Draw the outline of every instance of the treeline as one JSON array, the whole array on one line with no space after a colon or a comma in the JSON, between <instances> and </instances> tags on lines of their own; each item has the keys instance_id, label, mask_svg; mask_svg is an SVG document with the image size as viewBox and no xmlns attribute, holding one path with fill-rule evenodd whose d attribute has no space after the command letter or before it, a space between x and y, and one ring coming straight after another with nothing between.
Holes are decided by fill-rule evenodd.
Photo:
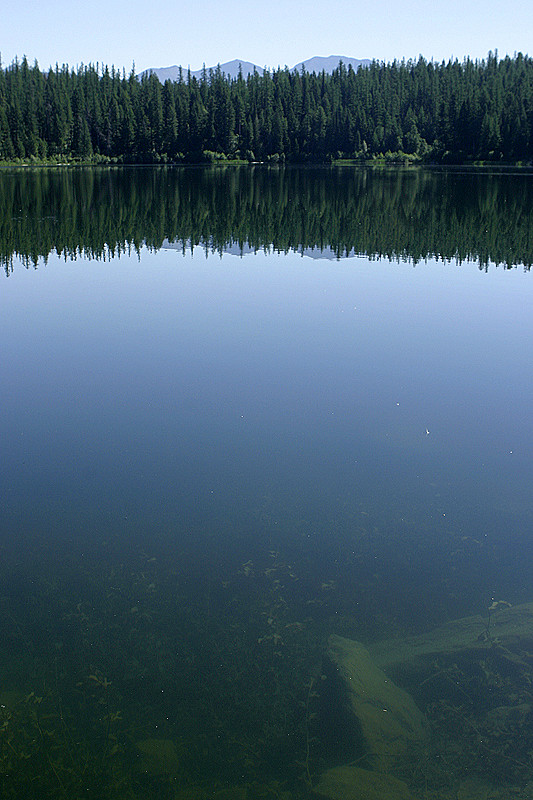
<instances>
[{"instance_id":1,"label":"treeline","mask_svg":"<svg viewBox=\"0 0 533 800\"><path fill-rule=\"evenodd\" d=\"M302 162L349 158L366 159L401 153L411 158L454 163L475 160L529 162L533 159L533 59L520 54L502 59L490 52L486 60L433 63L421 58L415 62L374 63L355 72L341 63L333 74L300 72L283 69L231 79L218 69L204 72L200 80L184 72L178 81L161 84L155 75L141 77L97 65L82 66L75 70L65 66L43 71L23 58L0 70L0 161L52 159L111 160L128 163L149 163L235 159Z\"/></svg>"},{"instance_id":2,"label":"treeline","mask_svg":"<svg viewBox=\"0 0 533 800\"><path fill-rule=\"evenodd\" d=\"M171 245L177 250L189 251L197 247L215 253L267 250L323 253L333 258L356 254L417 262L430 258L478 262L482 270L492 263L529 268L533 261L533 185L530 172L517 175L470 171L327 167L216 167L183 167L4 170L0 182L0 263L9 276L17 258L29 268L36 267L54 251L67 261L82 256L106 260L147 247L154 250Z\"/></svg>"}]
</instances>

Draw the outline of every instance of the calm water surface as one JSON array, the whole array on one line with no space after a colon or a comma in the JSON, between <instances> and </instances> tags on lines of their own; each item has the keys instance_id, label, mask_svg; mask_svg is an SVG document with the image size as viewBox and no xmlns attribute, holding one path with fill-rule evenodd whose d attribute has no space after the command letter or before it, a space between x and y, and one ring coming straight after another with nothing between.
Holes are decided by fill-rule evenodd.
<instances>
[{"instance_id":1,"label":"calm water surface","mask_svg":"<svg viewBox=\"0 0 533 800\"><path fill-rule=\"evenodd\" d=\"M364 758L344 729L333 735L318 685L329 634L335 633L363 642L405 637L466 615L487 614L492 602L532 603L533 511L531 496L533 364L529 344L533 336L533 176L468 172L228 169L0 172L0 317L2 321L0 517L0 696L4 741L0 746L0 781L4 797L306 798L325 769ZM394 768L416 797L449 798L468 779L518 795L533 778L531 710L494 732L471 698L484 691L495 707L532 706L530 655L521 652L518 672L491 663L440 663L434 668L463 689L465 697L425 696L423 709L433 726L432 750ZM461 729L461 759L452 749Z\"/></svg>"}]
</instances>

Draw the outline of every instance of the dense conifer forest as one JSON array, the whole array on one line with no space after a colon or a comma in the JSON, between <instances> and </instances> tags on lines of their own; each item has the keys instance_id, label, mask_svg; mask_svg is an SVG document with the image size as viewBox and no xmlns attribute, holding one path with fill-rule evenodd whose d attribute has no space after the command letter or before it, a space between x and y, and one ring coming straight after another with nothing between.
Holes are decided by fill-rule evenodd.
<instances>
[{"instance_id":1,"label":"dense conifer forest","mask_svg":"<svg viewBox=\"0 0 533 800\"><path fill-rule=\"evenodd\" d=\"M405 158L445 163L476 161L530 163L533 157L533 58L519 54L501 59L491 52L486 59L435 63L424 60L383 63L376 62L355 72L342 64L331 74L279 69L230 79L219 69L204 71L200 81L184 72L178 81L161 83L155 75L139 77L104 66L55 67L44 71L24 59L0 68L0 161L110 161L126 163L196 162L235 159L281 162L331 161L337 159Z\"/></svg>"}]
</instances>

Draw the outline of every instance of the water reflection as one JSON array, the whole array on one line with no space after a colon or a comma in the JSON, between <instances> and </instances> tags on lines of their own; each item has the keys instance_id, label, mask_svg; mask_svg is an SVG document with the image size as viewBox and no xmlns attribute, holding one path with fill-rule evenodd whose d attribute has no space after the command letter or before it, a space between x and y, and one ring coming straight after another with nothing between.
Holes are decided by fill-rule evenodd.
<instances>
[{"instance_id":1,"label":"water reflection","mask_svg":"<svg viewBox=\"0 0 533 800\"><path fill-rule=\"evenodd\" d=\"M4 170L0 182L0 260L7 275L13 268L13 256L18 256L28 266L35 265L54 251L69 259L81 253L98 259L138 250L143 243L156 250L170 243L179 248L203 247L212 252L243 252L268 248L284 252L291 249L334 258L357 254L418 262L431 257L441 259L476 260L483 269L491 262L508 267L522 265L529 269L533 260L533 182L529 174L500 174L482 171L451 171L333 168L214 168L65 169L29 171Z\"/></svg>"}]
</instances>

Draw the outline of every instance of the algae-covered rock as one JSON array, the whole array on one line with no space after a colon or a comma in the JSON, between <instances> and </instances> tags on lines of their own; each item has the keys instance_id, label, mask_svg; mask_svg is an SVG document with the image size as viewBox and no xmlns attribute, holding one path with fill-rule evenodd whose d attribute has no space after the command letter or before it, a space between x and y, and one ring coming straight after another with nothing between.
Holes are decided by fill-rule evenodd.
<instances>
[{"instance_id":1,"label":"algae-covered rock","mask_svg":"<svg viewBox=\"0 0 533 800\"><path fill-rule=\"evenodd\" d=\"M493 603L485 615L475 615L451 621L426 633L401 639L385 640L369 646L369 651L374 662L386 670L409 665L422 665L441 655L448 656L471 652L484 652L498 645L503 645L507 648L512 648L519 643L521 649L533 648L533 603L511 606L504 601ZM507 650L507 658L512 655Z\"/></svg>"},{"instance_id":2,"label":"algae-covered rock","mask_svg":"<svg viewBox=\"0 0 533 800\"><path fill-rule=\"evenodd\" d=\"M179 788L174 788L173 800L209 800L206 790L200 787L192 786L193 787ZM236 800L241 800L237 794Z\"/></svg>"},{"instance_id":3,"label":"algae-covered rock","mask_svg":"<svg viewBox=\"0 0 533 800\"><path fill-rule=\"evenodd\" d=\"M151 738L136 742L136 746L141 755L141 761L140 765L141 769L151 775L157 776L178 777L182 772L181 760L175 742L169 739Z\"/></svg>"},{"instance_id":4,"label":"algae-covered rock","mask_svg":"<svg viewBox=\"0 0 533 800\"><path fill-rule=\"evenodd\" d=\"M200 787L190 786L192 787L179 788L175 789L172 796L173 800L248 800L249 796L246 787L234 786L230 786L224 789L208 789Z\"/></svg>"},{"instance_id":5,"label":"algae-covered rock","mask_svg":"<svg viewBox=\"0 0 533 800\"><path fill-rule=\"evenodd\" d=\"M331 800L412 800L412 796L406 784L391 776L351 766L343 766L330 769L324 773L315 789L315 793L319 796Z\"/></svg>"},{"instance_id":6,"label":"algae-covered rock","mask_svg":"<svg viewBox=\"0 0 533 800\"><path fill-rule=\"evenodd\" d=\"M508 800L523 797L523 794L519 789L516 794L508 787L502 789L484 781L482 778L468 778L462 781L457 791L457 800Z\"/></svg>"},{"instance_id":7,"label":"algae-covered rock","mask_svg":"<svg viewBox=\"0 0 533 800\"><path fill-rule=\"evenodd\" d=\"M369 755L374 756L378 766L383 761L382 767L387 766L391 756L395 757L404 755L410 745L424 742L427 737L427 726L425 718L407 692L395 685L373 661L367 649L361 643L332 634L329 640L328 657L333 664L346 689L351 707L360 725Z\"/></svg>"}]
</instances>

